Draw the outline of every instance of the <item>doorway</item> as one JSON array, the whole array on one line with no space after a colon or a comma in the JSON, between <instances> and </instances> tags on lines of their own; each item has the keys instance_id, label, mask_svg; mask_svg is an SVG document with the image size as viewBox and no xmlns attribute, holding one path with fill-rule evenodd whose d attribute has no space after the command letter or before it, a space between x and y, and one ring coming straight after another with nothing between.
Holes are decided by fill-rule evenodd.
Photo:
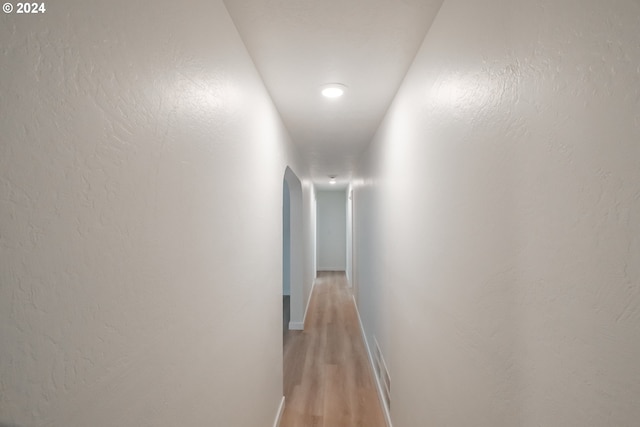
<instances>
[{"instance_id":1,"label":"doorway","mask_svg":"<svg viewBox=\"0 0 640 427\"><path fill-rule=\"evenodd\" d=\"M301 182L291 168L287 167L284 174L283 181L283 246L282 250L283 260L282 266L283 326L283 333L289 330L302 330L304 310L303 303L303 248L303 210L302 187Z\"/></svg>"},{"instance_id":2,"label":"doorway","mask_svg":"<svg viewBox=\"0 0 640 427\"><path fill-rule=\"evenodd\" d=\"M283 337L286 337L286 333L289 328L289 323L291 319L291 307L290 303L291 293L291 220L290 191L286 179L283 179L283 213L282 217L283 221L283 242L282 257L283 261L282 266L283 290Z\"/></svg>"}]
</instances>

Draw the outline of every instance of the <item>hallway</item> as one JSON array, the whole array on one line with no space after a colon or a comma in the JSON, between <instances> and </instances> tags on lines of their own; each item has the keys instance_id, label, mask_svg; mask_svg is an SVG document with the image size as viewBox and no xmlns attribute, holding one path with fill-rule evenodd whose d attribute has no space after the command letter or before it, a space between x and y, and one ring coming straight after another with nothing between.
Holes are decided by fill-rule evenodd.
<instances>
[{"instance_id":1,"label":"hallway","mask_svg":"<svg viewBox=\"0 0 640 427\"><path fill-rule=\"evenodd\" d=\"M638 427L640 418L640 15L640 0L188 0L95 1L55 0L41 13L0 13L0 427L326 427L383 425L373 380L380 379L387 427ZM340 191L341 242L323 257L323 242L338 235L337 215L323 226L322 203L331 191ZM345 271L352 289L345 288L344 276L322 275L304 321L318 271ZM283 294L290 294L290 319L282 319ZM293 333L283 354L284 323ZM284 381L283 356L292 368ZM367 355L373 355L376 374L371 374ZM349 292L356 295L359 325Z\"/></svg>"},{"instance_id":2,"label":"hallway","mask_svg":"<svg viewBox=\"0 0 640 427\"><path fill-rule=\"evenodd\" d=\"M281 427L366 427L384 427L385 423L361 334L355 306L344 272L320 272L315 285L304 331L289 331L285 339L284 360L284 390L286 401Z\"/></svg>"}]
</instances>

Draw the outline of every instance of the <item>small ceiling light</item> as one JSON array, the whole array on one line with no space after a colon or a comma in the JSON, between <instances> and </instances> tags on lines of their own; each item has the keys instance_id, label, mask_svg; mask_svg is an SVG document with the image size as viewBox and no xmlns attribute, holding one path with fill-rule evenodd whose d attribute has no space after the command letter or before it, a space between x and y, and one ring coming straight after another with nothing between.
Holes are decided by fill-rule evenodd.
<instances>
[{"instance_id":1,"label":"small ceiling light","mask_svg":"<svg viewBox=\"0 0 640 427\"><path fill-rule=\"evenodd\" d=\"M344 94L346 90L346 86L342 84L336 83L332 83L330 84L326 84L321 87L321 91L322 95L328 98L336 98L340 97Z\"/></svg>"},{"instance_id":2,"label":"small ceiling light","mask_svg":"<svg viewBox=\"0 0 640 427\"><path fill-rule=\"evenodd\" d=\"M328 176L330 177L330 181L328 182L332 185L335 185L336 183L336 177L334 176Z\"/></svg>"}]
</instances>

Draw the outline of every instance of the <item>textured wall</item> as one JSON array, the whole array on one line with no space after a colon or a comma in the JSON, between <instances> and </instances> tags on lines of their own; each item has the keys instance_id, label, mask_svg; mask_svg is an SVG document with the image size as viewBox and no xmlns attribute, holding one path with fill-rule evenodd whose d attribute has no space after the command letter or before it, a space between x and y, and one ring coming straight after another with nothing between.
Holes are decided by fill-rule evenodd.
<instances>
[{"instance_id":1,"label":"textured wall","mask_svg":"<svg viewBox=\"0 0 640 427\"><path fill-rule=\"evenodd\" d=\"M350 285L353 285L353 213L352 192L352 188L350 184L346 191L347 198L346 203L346 275Z\"/></svg>"},{"instance_id":2,"label":"textured wall","mask_svg":"<svg viewBox=\"0 0 640 427\"><path fill-rule=\"evenodd\" d=\"M0 378L0 423L18 427L209 426L252 427L271 424L282 394L281 317L282 180L287 159L293 159L283 126L221 1L69 1L52 2L43 16L0 15Z\"/></svg>"},{"instance_id":3,"label":"textured wall","mask_svg":"<svg viewBox=\"0 0 640 427\"><path fill-rule=\"evenodd\" d=\"M633 427L640 417L640 186L640 4L636 1L446 0L361 166L361 177L356 186L357 256L360 308L369 337L378 337L391 370L391 408L394 427L457 426Z\"/></svg>"}]
</instances>

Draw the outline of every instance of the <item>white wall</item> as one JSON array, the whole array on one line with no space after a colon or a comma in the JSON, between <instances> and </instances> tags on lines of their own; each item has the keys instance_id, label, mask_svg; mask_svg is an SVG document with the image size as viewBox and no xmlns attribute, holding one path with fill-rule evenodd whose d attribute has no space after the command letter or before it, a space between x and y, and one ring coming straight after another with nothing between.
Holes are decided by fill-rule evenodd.
<instances>
[{"instance_id":1,"label":"white wall","mask_svg":"<svg viewBox=\"0 0 640 427\"><path fill-rule=\"evenodd\" d=\"M283 257L283 295L287 296L291 296L291 201L290 190L288 185L286 179L283 179Z\"/></svg>"},{"instance_id":2,"label":"white wall","mask_svg":"<svg viewBox=\"0 0 640 427\"><path fill-rule=\"evenodd\" d=\"M350 285L353 285L353 214L352 187L350 184L346 191L346 264L346 275Z\"/></svg>"},{"instance_id":3,"label":"white wall","mask_svg":"<svg viewBox=\"0 0 640 427\"><path fill-rule=\"evenodd\" d=\"M306 316L317 272L317 257L316 253L317 247L317 240L316 236L317 230L317 205L316 190L311 180L307 179L302 183L303 199L303 228L305 235L304 266L303 301L305 301L305 310L303 318Z\"/></svg>"},{"instance_id":4,"label":"white wall","mask_svg":"<svg viewBox=\"0 0 640 427\"><path fill-rule=\"evenodd\" d=\"M394 427L457 426L633 427L640 418L640 139L640 4L633 0L598 1L508 0L446 0L361 166L355 194L357 258L360 309L369 338L378 337L391 371L391 408Z\"/></svg>"},{"instance_id":5,"label":"white wall","mask_svg":"<svg viewBox=\"0 0 640 427\"><path fill-rule=\"evenodd\" d=\"M344 190L321 190L317 192L317 267L319 271L346 271L346 244L347 240L346 231L346 194Z\"/></svg>"},{"instance_id":6,"label":"white wall","mask_svg":"<svg viewBox=\"0 0 640 427\"><path fill-rule=\"evenodd\" d=\"M281 293L282 289L282 177L287 163L307 182L277 113L221 1L145 1L78 2L61 0L49 5L45 14L37 16L0 15L0 130L0 424L20 427L35 426L85 427L206 425L248 427L272 424L282 393Z\"/></svg>"}]
</instances>

